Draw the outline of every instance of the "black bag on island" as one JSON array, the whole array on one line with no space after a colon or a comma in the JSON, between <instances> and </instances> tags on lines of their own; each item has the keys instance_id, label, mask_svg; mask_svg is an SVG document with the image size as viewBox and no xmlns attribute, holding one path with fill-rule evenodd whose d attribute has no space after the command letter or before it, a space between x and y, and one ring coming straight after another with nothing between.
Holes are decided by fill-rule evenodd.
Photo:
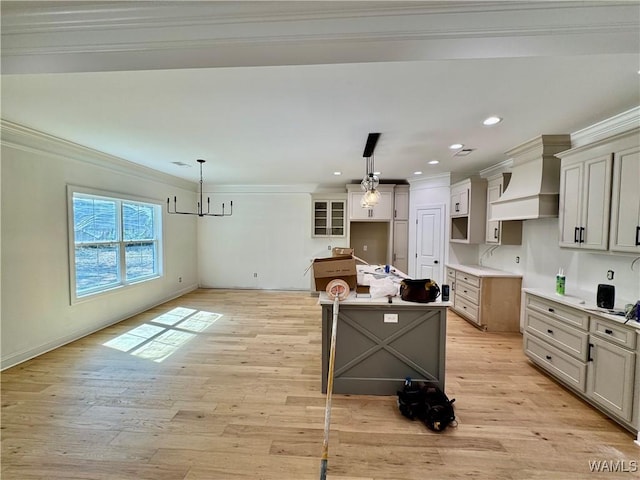
<instances>
[{"instance_id":1,"label":"black bag on island","mask_svg":"<svg viewBox=\"0 0 640 480\"><path fill-rule=\"evenodd\" d=\"M402 390L397 391L398 399L398 406L401 413L408 418L412 420L417 418L425 423L428 428L433 431L438 432L445 430L448 425L455 421L455 416L453 406L455 399L449 400L445 393L434 383L430 382L412 382L410 378L407 378Z\"/></svg>"},{"instance_id":2,"label":"black bag on island","mask_svg":"<svg viewBox=\"0 0 640 480\"><path fill-rule=\"evenodd\" d=\"M436 282L430 279L403 279L400 284L400 295L402 300L406 301L422 303L433 302L440 296L440 289Z\"/></svg>"}]
</instances>

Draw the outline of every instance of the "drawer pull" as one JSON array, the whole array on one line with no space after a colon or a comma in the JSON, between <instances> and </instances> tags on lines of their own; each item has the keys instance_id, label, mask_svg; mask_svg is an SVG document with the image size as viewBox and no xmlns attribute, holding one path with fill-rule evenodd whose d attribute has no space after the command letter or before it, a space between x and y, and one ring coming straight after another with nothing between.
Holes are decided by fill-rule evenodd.
<instances>
[{"instance_id":1,"label":"drawer pull","mask_svg":"<svg viewBox=\"0 0 640 480\"><path fill-rule=\"evenodd\" d=\"M556 311L552 308L548 308L548 311L552 313L553 313Z\"/></svg>"},{"instance_id":2,"label":"drawer pull","mask_svg":"<svg viewBox=\"0 0 640 480\"><path fill-rule=\"evenodd\" d=\"M552 356L548 355L546 355L546 359L550 361L551 359L552 361Z\"/></svg>"},{"instance_id":3,"label":"drawer pull","mask_svg":"<svg viewBox=\"0 0 640 480\"><path fill-rule=\"evenodd\" d=\"M553 330L549 329L547 329L547 333L552 334L554 333Z\"/></svg>"},{"instance_id":4,"label":"drawer pull","mask_svg":"<svg viewBox=\"0 0 640 480\"><path fill-rule=\"evenodd\" d=\"M589 343L588 346L588 360L589 362L593 361L593 359L591 355L593 344Z\"/></svg>"},{"instance_id":5,"label":"drawer pull","mask_svg":"<svg viewBox=\"0 0 640 480\"><path fill-rule=\"evenodd\" d=\"M613 333L613 331L609 329L605 329L605 333L609 335L612 335Z\"/></svg>"}]
</instances>

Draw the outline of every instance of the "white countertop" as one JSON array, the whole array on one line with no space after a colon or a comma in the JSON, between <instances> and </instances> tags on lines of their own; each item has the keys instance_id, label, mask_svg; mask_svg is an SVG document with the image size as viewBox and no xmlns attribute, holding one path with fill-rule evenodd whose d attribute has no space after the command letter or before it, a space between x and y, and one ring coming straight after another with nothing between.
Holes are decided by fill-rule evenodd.
<instances>
[{"instance_id":1,"label":"white countertop","mask_svg":"<svg viewBox=\"0 0 640 480\"><path fill-rule=\"evenodd\" d=\"M523 288L523 292L533 294L573 308L579 309L591 315L595 315L624 325L626 318L622 316L609 314L608 310L597 307L596 303L592 300L586 299L586 296L569 295L560 295L551 290L536 288ZM626 325L640 330L640 322L633 319L626 322Z\"/></svg>"},{"instance_id":2,"label":"white countertop","mask_svg":"<svg viewBox=\"0 0 640 480\"><path fill-rule=\"evenodd\" d=\"M398 296L392 298L392 302L390 305L387 298L356 297L355 292L350 292L347 298L338 302L342 305L384 306L397 306L406 307L411 306L415 307L417 306L426 308L441 307L449 307L453 305L450 301L443 301L439 298L433 302L423 303L404 301ZM335 303L329 298L326 292L320 292L318 303L322 305Z\"/></svg>"},{"instance_id":3,"label":"white countertop","mask_svg":"<svg viewBox=\"0 0 640 480\"><path fill-rule=\"evenodd\" d=\"M475 276L482 277L497 277L518 278L522 278L521 274L499 270L479 265L446 264L446 266Z\"/></svg>"}]
</instances>

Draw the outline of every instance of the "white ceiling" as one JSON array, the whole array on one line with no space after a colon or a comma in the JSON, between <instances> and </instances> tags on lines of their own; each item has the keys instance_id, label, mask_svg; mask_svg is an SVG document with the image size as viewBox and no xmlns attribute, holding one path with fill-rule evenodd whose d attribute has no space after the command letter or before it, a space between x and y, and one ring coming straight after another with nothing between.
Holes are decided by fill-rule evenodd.
<instances>
[{"instance_id":1,"label":"white ceiling","mask_svg":"<svg viewBox=\"0 0 640 480\"><path fill-rule=\"evenodd\" d=\"M409 179L419 170L424 177L446 172L476 172L507 159L504 152L539 134L571 133L640 104L640 2L48 2L2 2L2 118L167 173L196 181L199 174L195 159L205 158L204 181L219 185L276 184L344 184L363 176L365 168L362 152L368 132L381 132L374 158L382 179ZM455 158L448 146L457 141L474 150L469 156ZM498 126L484 127L481 120L492 113L505 118ZM178 167L171 162L189 163L192 168ZM426 163L435 158L441 162L435 166Z\"/></svg>"}]
</instances>

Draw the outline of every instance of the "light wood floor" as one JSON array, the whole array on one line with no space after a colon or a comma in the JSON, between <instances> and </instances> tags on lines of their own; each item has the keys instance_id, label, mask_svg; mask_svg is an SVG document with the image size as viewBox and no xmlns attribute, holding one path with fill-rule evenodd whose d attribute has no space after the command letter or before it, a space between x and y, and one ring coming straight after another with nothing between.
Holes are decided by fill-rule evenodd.
<instances>
[{"instance_id":1,"label":"light wood floor","mask_svg":"<svg viewBox=\"0 0 640 480\"><path fill-rule=\"evenodd\" d=\"M1 476L3 480L61 479L105 479L114 480L319 479L325 397L320 393L321 313L315 298L303 292L199 290L2 373ZM520 334L482 333L450 312L447 339L447 393L454 398L459 425L440 434L429 432L423 424L407 420L398 413L395 397L334 395L328 467L329 480L401 479L637 479L638 472L590 474L589 461L613 461L629 469L640 460L640 449L632 443L635 437L533 368L523 356ZM178 306L216 314L180 322L180 311L164 315ZM148 335L155 335L140 352L136 346ZM161 362L167 345L180 347Z\"/></svg>"}]
</instances>

